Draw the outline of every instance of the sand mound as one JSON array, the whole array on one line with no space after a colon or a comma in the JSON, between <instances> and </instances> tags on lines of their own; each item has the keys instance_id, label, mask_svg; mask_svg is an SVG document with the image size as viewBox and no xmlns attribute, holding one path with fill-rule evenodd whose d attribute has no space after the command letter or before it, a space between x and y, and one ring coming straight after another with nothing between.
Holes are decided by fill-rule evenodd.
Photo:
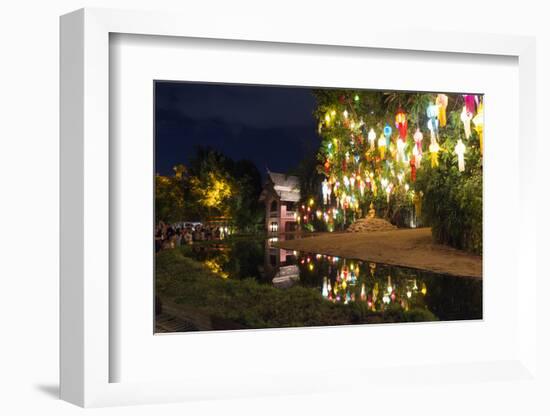
<instances>
[{"instance_id":1,"label":"sand mound","mask_svg":"<svg viewBox=\"0 0 550 416\"><path fill-rule=\"evenodd\" d=\"M347 232L361 232L384 231L388 231L397 229L398 228L386 220L379 218L372 218L368 217L356 221L348 227Z\"/></svg>"}]
</instances>

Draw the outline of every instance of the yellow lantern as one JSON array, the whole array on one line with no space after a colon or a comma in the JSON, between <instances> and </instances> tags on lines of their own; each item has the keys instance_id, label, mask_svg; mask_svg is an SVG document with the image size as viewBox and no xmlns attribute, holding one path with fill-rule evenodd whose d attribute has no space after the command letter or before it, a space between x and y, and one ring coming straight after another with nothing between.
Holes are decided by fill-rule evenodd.
<instances>
[{"instance_id":1,"label":"yellow lantern","mask_svg":"<svg viewBox=\"0 0 550 416\"><path fill-rule=\"evenodd\" d=\"M382 135L381 135L378 141L378 146L380 153L382 159L384 159L386 147L386 138Z\"/></svg>"},{"instance_id":2,"label":"yellow lantern","mask_svg":"<svg viewBox=\"0 0 550 416\"><path fill-rule=\"evenodd\" d=\"M442 127L446 126L446 110L448 103L448 97L444 94L438 94L436 100L436 104L438 107L438 118L440 126Z\"/></svg>"},{"instance_id":3,"label":"yellow lantern","mask_svg":"<svg viewBox=\"0 0 550 416\"><path fill-rule=\"evenodd\" d=\"M431 158L431 167L433 168L439 166L438 155L439 150L439 146L437 142L433 140L429 147L429 150Z\"/></svg>"},{"instance_id":4,"label":"yellow lantern","mask_svg":"<svg viewBox=\"0 0 550 416\"><path fill-rule=\"evenodd\" d=\"M483 106L481 102L478 106L478 110L476 115L472 120L475 130L477 133L479 137L480 143L480 150L482 154L483 152L483 139L484 117Z\"/></svg>"}]
</instances>

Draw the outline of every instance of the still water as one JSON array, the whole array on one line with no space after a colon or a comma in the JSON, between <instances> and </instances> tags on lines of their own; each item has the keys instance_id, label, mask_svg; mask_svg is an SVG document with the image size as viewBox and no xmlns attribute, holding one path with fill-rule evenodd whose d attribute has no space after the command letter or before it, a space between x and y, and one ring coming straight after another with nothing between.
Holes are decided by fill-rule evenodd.
<instances>
[{"instance_id":1,"label":"still water","mask_svg":"<svg viewBox=\"0 0 550 416\"><path fill-rule=\"evenodd\" d=\"M370 308L377 311L384 306L397 303L404 308L421 307L428 309L440 320L469 320L482 318L482 279L439 274L414 269L319 254L298 252L274 247L275 239L255 238L239 239L229 242L217 242L213 244L192 246L189 251L189 255L226 277L233 279L253 278L266 285L271 285L284 290L295 285L299 285L319 291L327 301L345 303L357 301L367 302Z\"/></svg>"}]
</instances>

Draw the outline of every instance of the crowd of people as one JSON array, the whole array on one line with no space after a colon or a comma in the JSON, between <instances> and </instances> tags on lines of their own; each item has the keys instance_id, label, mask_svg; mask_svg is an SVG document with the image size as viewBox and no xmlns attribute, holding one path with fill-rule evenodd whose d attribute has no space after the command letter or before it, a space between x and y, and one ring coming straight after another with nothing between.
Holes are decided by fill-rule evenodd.
<instances>
[{"instance_id":1,"label":"crowd of people","mask_svg":"<svg viewBox=\"0 0 550 416\"><path fill-rule=\"evenodd\" d=\"M155 252L168 248L174 248L192 244L199 241L220 240L224 238L227 233L227 227L205 225L199 224L167 224L161 221L157 225L155 231Z\"/></svg>"}]
</instances>

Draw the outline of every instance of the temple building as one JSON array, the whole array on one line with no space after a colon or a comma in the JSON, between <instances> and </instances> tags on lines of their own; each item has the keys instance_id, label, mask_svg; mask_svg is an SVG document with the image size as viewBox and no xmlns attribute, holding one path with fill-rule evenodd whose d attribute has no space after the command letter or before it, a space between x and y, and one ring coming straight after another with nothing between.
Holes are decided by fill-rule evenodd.
<instances>
[{"instance_id":1,"label":"temple building","mask_svg":"<svg viewBox=\"0 0 550 416\"><path fill-rule=\"evenodd\" d=\"M300 189L298 176L288 176L284 174L272 172L268 170L267 178L260 196L260 201L264 202L266 211L265 220L265 227L268 232L273 233L278 233L296 231L297 227L296 217L297 213L297 205L300 199Z\"/></svg>"}]
</instances>

